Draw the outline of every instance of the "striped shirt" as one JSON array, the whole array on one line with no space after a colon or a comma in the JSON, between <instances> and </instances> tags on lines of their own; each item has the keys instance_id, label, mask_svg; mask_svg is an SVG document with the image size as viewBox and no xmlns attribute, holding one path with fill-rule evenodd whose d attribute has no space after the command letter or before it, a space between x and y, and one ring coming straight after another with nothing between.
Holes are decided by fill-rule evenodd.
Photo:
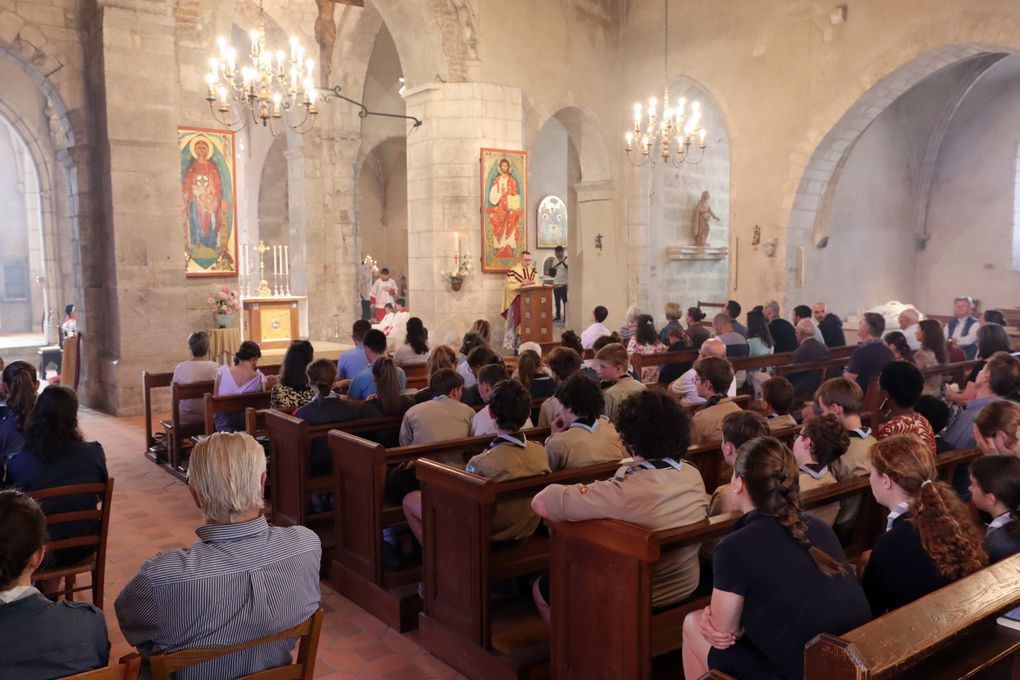
<instances>
[{"instance_id":1,"label":"striped shirt","mask_svg":"<svg viewBox=\"0 0 1020 680\"><path fill-rule=\"evenodd\" d=\"M320 603L319 571L321 552L320 540L314 532L302 526L271 527L263 515L253 520L236 524L203 526L195 530L201 541L188 548L161 553L144 563L116 600L116 613L124 637L146 657L158 648L171 652L186 648L219 647L246 642L296 625L313 614ZM176 680L236 677L290 663L295 640L287 640L233 654L177 673Z\"/></svg>"}]
</instances>

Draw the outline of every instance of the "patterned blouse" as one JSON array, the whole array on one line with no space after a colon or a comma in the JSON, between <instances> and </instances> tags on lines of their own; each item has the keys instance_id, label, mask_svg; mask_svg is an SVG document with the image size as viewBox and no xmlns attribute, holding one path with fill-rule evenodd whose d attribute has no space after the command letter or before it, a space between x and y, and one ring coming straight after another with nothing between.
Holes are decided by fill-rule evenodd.
<instances>
[{"instance_id":1,"label":"patterned blouse","mask_svg":"<svg viewBox=\"0 0 1020 680\"><path fill-rule=\"evenodd\" d=\"M310 402L314 398L314 393L311 388L303 390L298 390L278 383L272 388L271 395L271 408L291 413L298 408Z\"/></svg>"},{"instance_id":2,"label":"patterned blouse","mask_svg":"<svg viewBox=\"0 0 1020 680\"><path fill-rule=\"evenodd\" d=\"M663 353L668 350L667 346L657 341L655 345L648 345L638 344L635 336L630 339L627 345L627 350L630 355L639 354L644 355L651 354ZM662 366L650 366L642 368L641 377L641 382L646 383L656 383Z\"/></svg>"},{"instance_id":3,"label":"patterned blouse","mask_svg":"<svg viewBox=\"0 0 1020 680\"><path fill-rule=\"evenodd\" d=\"M879 427L876 438L881 440L894 435L901 434L913 435L921 439L924 444L930 449L933 455L937 455L935 434L927 419L916 413L908 415L897 416Z\"/></svg>"}]
</instances>

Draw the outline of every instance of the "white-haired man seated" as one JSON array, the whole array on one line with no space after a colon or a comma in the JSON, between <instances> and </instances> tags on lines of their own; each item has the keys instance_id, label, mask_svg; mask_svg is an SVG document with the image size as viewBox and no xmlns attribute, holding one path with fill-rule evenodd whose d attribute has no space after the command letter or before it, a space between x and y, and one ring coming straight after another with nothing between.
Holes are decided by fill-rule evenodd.
<instances>
[{"instance_id":1,"label":"white-haired man seated","mask_svg":"<svg viewBox=\"0 0 1020 680\"><path fill-rule=\"evenodd\" d=\"M243 643L296 625L315 613L320 601L319 573L321 546L316 534L303 526L271 527L262 513L267 468L263 448L245 433L217 433L196 444L189 460L189 491L207 522L195 531L201 540L192 547L163 552L144 563L116 600L116 613L123 635L145 657L158 648L171 652L186 648L220 647ZM176 673L177 680L237 677L290 663L294 640L286 640L243 651Z\"/></svg>"}]
</instances>

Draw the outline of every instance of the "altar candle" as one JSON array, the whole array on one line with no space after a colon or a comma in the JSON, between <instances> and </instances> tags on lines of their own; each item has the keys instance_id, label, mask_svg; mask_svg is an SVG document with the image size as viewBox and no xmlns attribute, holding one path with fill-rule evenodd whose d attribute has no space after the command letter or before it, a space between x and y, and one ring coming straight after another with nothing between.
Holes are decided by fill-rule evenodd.
<instances>
[{"instance_id":1,"label":"altar candle","mask_svg":"<svg viewBox=\"0 0 1020 680\"><path fill-rule=\"evenodd\" d=\"M274 275L278 274L278 254L277 247L275 244L273 247L273 271Z\"/></svg>"},{"instance_id":2,"label":"altar candle","mask_svg":"<svg viewBox=\"0 0 1020 680\"><path fill-rule=\"evenodd\" d=\"M284 244L283 249L283 260L284 274L285 276L289 275L289 246Z\"/></svg>"}]
</instances>

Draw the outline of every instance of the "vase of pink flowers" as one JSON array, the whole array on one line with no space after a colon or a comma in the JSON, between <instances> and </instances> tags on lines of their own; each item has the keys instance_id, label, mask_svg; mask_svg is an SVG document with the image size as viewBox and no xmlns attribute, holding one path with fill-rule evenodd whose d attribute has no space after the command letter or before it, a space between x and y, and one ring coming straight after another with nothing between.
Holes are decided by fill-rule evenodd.
<instances>
[{"instance_id":1,"label":"vase of pink flowers","mask_svg":"<svg viewBox=\"0 0 1020 680\"><path fill-rule=\"evenodd\" d=\"M231 290L228 286L224 286L214 295L208 298L208 303L210 306L210 310L214 315L215 322L219 328L224 328L228 327L235 313L240 311L242 307L241 303L236 291Z\"/></svg>"}]
</instances>

